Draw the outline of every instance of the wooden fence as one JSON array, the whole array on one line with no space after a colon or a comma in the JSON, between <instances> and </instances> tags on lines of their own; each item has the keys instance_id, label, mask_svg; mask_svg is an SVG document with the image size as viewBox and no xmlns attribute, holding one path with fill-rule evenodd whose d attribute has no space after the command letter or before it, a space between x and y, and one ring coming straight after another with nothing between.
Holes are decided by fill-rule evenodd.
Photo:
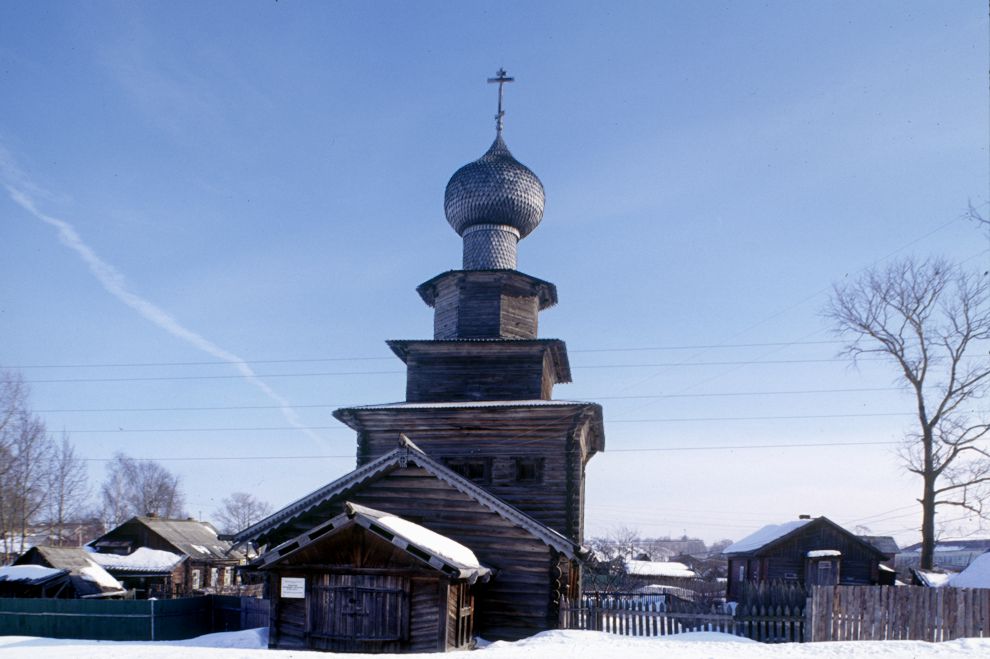
<instances>
[{"instance_id":1,"label":"wooden fence","mask_svg":"<svg viewBox=\"0 0 990 659\"><path fill-rule=\"evenodd\" d=\"M804 639L805 613L803 609L791 609L787 607L736 607L734 612L724 607L717 607L710 609L684 610L691 607L677 607L661 601L651 601L633 597L624 598L613 597L605 599L585 598L581 602L561 606L561 628L592 630L623 635L653 637L696 631L716 631L744 637L763 642L796 642Z\"/></svg>"},{"instance_id":2,"label":"wooden fence","mask_svg":"<svg viewBox=\"0 0 990 659\"><path fill-rule=\"evenodd\" d=\"M268 624L267 600L210 595L206 596L161 600L105 600L0 598L0 635L17 635L100 640L176 640L189 638L216 631L234 631Z\"/></svg>"},{"instance_id":3,"label":"wooden fence","mask_svg":"<svg viewBox=\"0 0 990 659\"><path fill-rule=\"evenodd\" d=\"M561 628L593 630L632 636L663 636L692 631L718 631L765 642L900 640L942 641L965 637L990 637L990 589L929 588L904 586L826 586L813 588L805 607L742 605L733 608L717 607L707 610L701 607L646 599L634 596L586 597L580 602L561 607Z\"/></svg>"},{"instance_id":4,"label":"wooden fence","mask_svg":"<svg viewBox=\"0 0 990 659\"><path fill-rule=\"evenodd\" d=\"M809 618L809 641L876 640L910 640L941 641L964 637L990 637L990 589L931 588L904 586L837 586L813 588Z\"/></svg>"}]
</instances>

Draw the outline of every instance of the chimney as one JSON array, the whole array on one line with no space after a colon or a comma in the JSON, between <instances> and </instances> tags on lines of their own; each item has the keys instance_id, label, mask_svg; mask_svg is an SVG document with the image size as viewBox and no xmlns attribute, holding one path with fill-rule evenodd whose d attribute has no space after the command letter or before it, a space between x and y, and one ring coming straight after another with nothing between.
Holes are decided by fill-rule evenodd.
<instances>
[{"instance_id":1,"label":"chimney","mask_svg":"<svg viewBox=\"0 0 990 659\"><path fill-rule=\"evenodd\" d=\"M798 518L800 520L809 520L812 518L811 515L807 514L800 514Z\"/></svg>"}]
</instances>

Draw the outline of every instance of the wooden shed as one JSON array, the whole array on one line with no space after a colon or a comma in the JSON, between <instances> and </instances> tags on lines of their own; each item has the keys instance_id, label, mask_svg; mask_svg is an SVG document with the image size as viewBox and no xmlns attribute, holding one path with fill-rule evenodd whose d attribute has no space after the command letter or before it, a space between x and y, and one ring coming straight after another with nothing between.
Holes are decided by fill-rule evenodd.
<instances>
[{"instance_id":1,"label":"wooden shed","mask_svg":"<svg viewBox=\"0 0 990 659\"><path fill-rule=\"evenodd\" d=\"M805 586L839 584L877 584L882 581L880 563L890 558L876 547L824 517L804 517L782 524L768 525L728 547L724 552L728 562L727 598L732 599L738 595L740 584L744 582L779 581L789 582Z\"/></svg>"},{"instance_id":2,"label":"wooden shed","mask_svg":"<svg viewBox=\"0 0 990 659\"><path fill-rule=\"evenodd\" d=\"M490 570L480 564L471 550L426 528L393 515L347 502L345 512L272 549L258 559L258 568L271 574L271 616L269 640L270 648L366 652L426 652L465 649L472 644L474 612L473 586L490 578Z\"/></svg>"}]
</instances>

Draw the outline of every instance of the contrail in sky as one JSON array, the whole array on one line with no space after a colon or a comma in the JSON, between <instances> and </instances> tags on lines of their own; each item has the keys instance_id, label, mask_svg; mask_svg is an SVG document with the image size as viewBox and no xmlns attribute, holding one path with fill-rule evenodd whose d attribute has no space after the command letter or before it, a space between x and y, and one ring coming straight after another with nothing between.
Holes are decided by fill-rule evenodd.
<instances>
[{"instance_id":1,"label":"contrail in sky","mask_svg":"<svg viewBox=\"0 0 990 659\"><path fill-rule=\"evenodd\" d=\"M226 350L184 326L164 310L129 289L124 276L115 267L103 260L85 243L71 224L40 211L29 195L7 181L4 186L14 202L38 219L56 229L60 241L80 257L107 292L165 331L196 348L232 365L243 377L276 403L288 423L307 434L310 438L322 443L322 439L302 422L289 402L264 382L242 358ZM27 183L0 146L0 166L0 171L21 183Z\"/></svg>"}]
</instances>

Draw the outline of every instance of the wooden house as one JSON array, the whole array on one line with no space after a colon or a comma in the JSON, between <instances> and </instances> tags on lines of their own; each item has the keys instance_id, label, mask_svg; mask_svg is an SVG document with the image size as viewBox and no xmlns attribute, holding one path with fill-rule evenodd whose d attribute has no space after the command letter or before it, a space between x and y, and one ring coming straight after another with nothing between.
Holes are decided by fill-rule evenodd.
<instances>
[{"instance_id":1,"label":"wooden house","mask_svg":"<svg viewBox=\"0 0 990 659\"><path fill-rule=\"evenodd\" d=\"M220 592L236 582L235 568L244 563L244 554L233 549L229 541L219 539L217 532L210 524L192 519L168 519L149 515L132 518L91 542L90 546L98 552L109 556L95 558L139 597L152 597L165 598Z\"/></svg>"},{"instance_id":2,"label":"wooden house","mask_svg":"<svg viewBox=\"0 0 990 659\"><path fill-rule=\"evenodd\" d=\"M463 240L462 269L442 273L417 287L421 299L434 310L433 339L392 340L387 343L408 370L403 402L340 408L333 415L357 432L357 469L233 536L235 543L255 542L268 556L345 513L349 501L416 524L470 549L491 572L489 582L474 588L473 626L486 638L515 640L558 625L561 602L579 595L583 558L585 471L588 461L605 447L601 407L591 402L553 400L554 385L571 381L571 373L564 341L538 337L538 313L558 302L555 285L516 270L517 243L537 227L543 214L544 190L537 176L513 157L502 138L500 117L495 141L481 158L457 170L447 184L444 207L447 220ZM270 639L273 647L290 646L279 618L273 618ZM316 620L310 608L309 629L326 628L329 618ZM332 543L314 548L308 560L334 548ZM437 619L452 623L437 599ZM354 536L356 542L380 541L365 534ZM457 642L437 645L438 651L463 646ZM277 592L277 578L269 577L269 593ZM393 558L397 565L410 559L400 553Z\"/></svg>"},{"instance_id":3,"label":"wooden house","mask_svg":"<svg viewBox=\"0 0 990 659\"><path fill-rule=\"evenodd\" d=\"M382 652L421 652L466 649L473 643L473 585L487 580L491 573L468 548L423 527L393 515L346 502L344 512L275 547L260 558L258 568L272 574L271 615L274 647L341 651Z\"/></svg>"},{"instance_id":4,"label":"wooden house","mask_svg":"<svg viewBox=\"0 0 990 659\"><path fill-rule=\"evenodd\" d=\"M728 561L727 599L731 600L737 596L740 584L745 582L780 581L798 584L805 586L839 584L878 584L889 578L892 573L881 569L881 563L891 558L876 547L824 517L811 518L803 515L800 519L780 524L766 526L726 548L724 554Z\"/></svg>"}]
</instances>

